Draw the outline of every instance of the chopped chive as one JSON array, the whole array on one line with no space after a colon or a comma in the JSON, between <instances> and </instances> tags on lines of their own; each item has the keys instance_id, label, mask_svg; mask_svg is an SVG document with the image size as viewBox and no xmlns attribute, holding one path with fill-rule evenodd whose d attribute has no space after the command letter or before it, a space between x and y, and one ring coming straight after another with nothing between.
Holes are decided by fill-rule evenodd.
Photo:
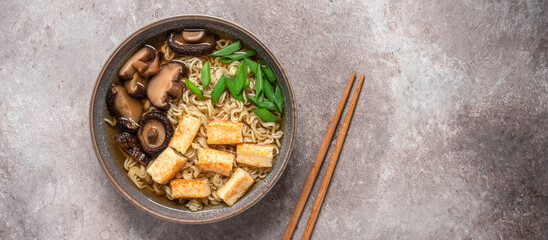
<instances>
[{"instance_id":1,"label":"chopped chive","mask_svg":"<svg viewBox=\"0 0 548 240\"><path fill-rule=\"evenodd\" d=\"M259 96L260 96L263 91L264 87L264 83L263 78L262 71L258 65L257 64L256 73L257 71L256 78L256 82L255 86L256 90L256 95Z\"/></svg>"},{"instance_id":2,"label":"chopped chive","mask_svg":"<svg viewBox=\"0 0 548 240\"><path fill-rule=\"evenodd\" d=\"M203 100L204 100L204 97L201 90L193 83L187 78L186 77L185 82L186 84L189 89L193 92L199 97Z\"/></svg>"},{"instance_id":3,"label":"chopped chive","mask_svg":"<svg viewBox=\"0 0 548 240\"><path fill-rule=\"evenodd\" d=\"M227 75L223 75L226 79L226 85L228 88L233 98L234 98L242 102L244 102L244 100L241 94L237 91L236 80L233 78Z\"/></svg>"},{"instance_id":4,"label":"chopped chive","mask_svg":"<svg viewBox=\"0 0 548 240\"><path fill-rule=\"evenodd\" d=\"M274 103L275 103L280 113L284 112L283 111L283 107L284 101L283 94L281 90L281 89L277 83L274 96L275 95Z\"/></svg>"},{"instance_id":5,"label":"chopped chive","mask_svg":"<svg viewBox=\"0 0 548 240\"><path fill-rule=\"evenodd\" d=\"M231 59L222 57L218 60L222 63L229 63L233 62Z\"/></svg>"},{"instance_id":6,"label":"chopped chive","mask_svg":"<svg viewBox=\"0 0 548 240\"><path fill-rule=\"evenodd\" d=\"M227 77L225 77L226 79L226 85L229 90L233 96L236 95L240 94L236 91L235 82L234 78L228 78L228 76L226 75L222 75Z\"/></svg>"},{"instance_id":7,"label":"chopped chive","mask_svg":"<svg viewBox=\"0 0 548 240\"><path fill-rule=\"evenodd\" d=\"M202 84L202 90L205 90L209 84L211 80L210 73L210 64L208 60L204 65L201 70Z\"/></svg>"},{"instance_id":8,"label":"chopped chive","mask_svg":"<svg viewBox=\"0 0 548 240\"><path fill-rule=\"evenodd\" d=\"M247 77L247 66L245 62L246 61L242 61L238 67L236 73L236 81L235 79L236 87L235 91L236 90L239 95L240 93L244 88Z\"/></svg>"},{"instance_id":9,"label":"chopped chive","mask_svg":"<svg viewBox=\"0 0 548 240\"><path fill-rule=\"evenodd\" d=\"M239 60L252 56L256 54L256 51L252 50L248 50L244 52L239 52L226 56L220 58L222 59L218 60L223 63L227 63Z\"/></svg>"},{"instance_id":10,"label":"chopped chive","mask_svg":"<svg viewBox=\"0 0 548 240\"><path fill-rule=\"evenodd\" d=\"M251 109L251 111L252 111L263 120L267 122L272 122L281 121L276 116L266 109L264 108L259 108L257 109Z\"/></svg>"},{"instance_id":11,"label":"chopped chive","mask_svg":"<svg viewBox=\"0 0 548 240\"><path fill-rule=\"evenodd\" d=\"M221 57L229 55L235 52L240 49L241 49L241 43L239 40L235 42L215 52L211 54L210 55L210 56Z\"/></svg>"},{"instance_id":12,"label":"chopped chive","mask_svg":"<svg viewBox=\"0 0 548 240\"><path fill-rule=\"evenodd\" d=\"M262 99L259 97L255 97L248 95L247 94L247 98L251 100L254 104L260 108L265 108L269 110L276 111L278 111L278 109L274 103L270 102L264 98Z\"/></svg>"},{"instance_id":13,"label":"chopped chive","mask_svg":"<svg viewBox=\"0 0 548 240\"><path fill-rule=\"evenodd\" d=\"M224 78L225 76L226 81L234 81L234 77L233 77L229 75L223 74Z\"/></svg>"},{"instance_id":14,"label":"chopped chive","mask_svg":"<svg viewBox=\"0 0 548 240\"><path fill-rule=\"evenodd\" d=\"M245 61L241 61L237 68L236 73L237 74L241 72L244 73L244 71L247 75L247 63Z\"/></svg>"},{"instance_id":15,"label":"chopped chive","mask_svg":"<svg viewBox=\"0 0 548 240\"><path fill-rule=\"evenodd\" d=\"M274 90L270 84L270 83L266 81L262 81L264 82L263 86L264 92L265 97L271 102L275 102L275 94Z\"/></svg>"},{"instance_id":16,"label":"chopped chive","mask_svg":"<svg viewBox=\"0 0 548 240\"><path fill-rule=\"evenodd\" d=\"M245 101L242 95L241 94L239 95L233 96L235 99L241 102L245 102Z\"/></svg>"},{"instance_id":17,"label":"chopped chive","mask_svg":"<svg viewBox=\"0 0 548 240\"><path fill-rule=\"evenodd\" d=\"M246 63L249 67L252 72L252 73L256 75L257 73L257 69L258 63L248 58L244 58L244 59Z\"/></svg>"},{"instance_id":18,"label":"chopped chive","mask_svg":"<svg viewBox=\"0 0 548 240\"><path fill-rule=\"evenodd\" d=\"M223 75L218 81L214 87L211 93L211 97L212 103L214 106L215 104L218 100L222 94L226 87L226 82L225 75Z\"/></svg>"},{"instance_id":19,"label":"chopped chive","mask_svg":"<svg viewBox=\"0 0 548 240\"><path fill-rule=\"evenodd\" d=\"M270 82L273 83L276 81L276 77L274 73L273 73L271 69L268 65L264 60L261 59L257 62L260 64L265 75Z\"/></svg>"},{"instance_id":20,"label":"chopped chive","mask_svg":"<svg viewBox=\"0 0 548 240\"><path fill-rule=\"evenodd\" d=\"M250 85L250 80L248 79L247 78L244 85L244 89L247 89Z\"/></svg>"}]
</instances>

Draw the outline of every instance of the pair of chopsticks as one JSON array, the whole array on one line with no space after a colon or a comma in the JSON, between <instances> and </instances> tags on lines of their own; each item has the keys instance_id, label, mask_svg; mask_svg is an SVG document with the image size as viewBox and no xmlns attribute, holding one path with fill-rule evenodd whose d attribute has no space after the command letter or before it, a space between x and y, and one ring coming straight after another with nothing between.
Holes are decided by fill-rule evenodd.
<instances>
[{"instance_id":1,"label":"pair of chopsticks","mask_svg":"<svg viewBox=\"0 0 548 240\"><path fill-rule=\"evenodd\" d=\"M284 234L283 239L290 240L298 222L322 164L339 121L341 116L355 79L356 74L355 71L352 75L339 104L320 147L314 163L307 178L304 186ZM364 75L362 74L352 98L351 102L338 137L328 166L320 187L319 191L303 234L302 239L309 239L311 235L328 188L331 179L347 132L354 112L364 79Z\"/></svg>"}]
</instances>

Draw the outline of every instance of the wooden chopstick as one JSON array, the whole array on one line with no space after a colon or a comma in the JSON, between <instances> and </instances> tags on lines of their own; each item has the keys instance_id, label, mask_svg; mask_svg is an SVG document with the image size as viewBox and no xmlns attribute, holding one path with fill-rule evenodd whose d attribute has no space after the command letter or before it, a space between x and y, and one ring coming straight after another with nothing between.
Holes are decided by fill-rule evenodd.
<instances>
[{"instance_id":1,"label":"wooden chopstick","mask_svg":"<svg viewBox=\"0 0 548 240\"><path fill-rule=\"evenodd\" d=\"M332 139L347 100L349 95L356 75L355 71L351 77L345 90L331 122L328 129L322 142L314 163L310 171L300 196L295 207L283 237L284 240L290 240L303 210L311 190L313 186L326 154Z\"/></svg>"},{"instance_id":2,"label":"wooden chopstick","mask_svg":"<svg viewBox=\"0 0 548 240\"><path fill-rule=\"evenodd\" d=\"M321 207L324 199L337 162L339 156L354 112L361 89L363 83L364 75L362 74L359 81L347 113L340 132L334 149L325 174L323 179L319 190L318 195L315 201L309 218L302 237L301 239L309 239L311 235L313 230Z\"/></svg>"}]
</instances>

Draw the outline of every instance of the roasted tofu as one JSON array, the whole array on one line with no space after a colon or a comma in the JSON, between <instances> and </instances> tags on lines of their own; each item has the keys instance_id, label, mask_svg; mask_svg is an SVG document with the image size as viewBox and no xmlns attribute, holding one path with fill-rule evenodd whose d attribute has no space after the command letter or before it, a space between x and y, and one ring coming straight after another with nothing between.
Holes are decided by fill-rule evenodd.
<instances>
[{"instance_id":1,"label":"roasted tofu","mask_svg":"<svg viewBox=\"0 0 548 240\"><path fill-rule=\"evenodd\" d=\"M243 123L236 123L229 120L218 120L210 122L206 127L207 133L207 144L235 144L242 143L243 141L242 133Z\"/></svg>"},{"instance_id":2,"label":"roasted tofu","mask_svg":"<svg viewBox=\"0 0 548 240\"><path fill-rule=\"evenodd\" d=\"M208 148L202 148L198 150L198 161L197 168L202 171L208 171L218 173L225 176L228 176L232 170L233 163L235 158L234 154L228 152L216 150Z\"/></svg>"},{"instance_id":3,"label":"roasted tofu","mask_svg":"<svg viewBox=\"0 0 548 240\"><path fill-rule=\"evenodd\" d=\"M249 188L253 185L254 181L250 174L242 168L238 168L233 174L230 178L222 187L217 190L217 195L226 203L230 206L232 206L246 193Z\"/></svg>"},{"instance_id":4,"label":"roasted tofu","mask_svg":"<svg viewBox=\"0 0 548 240\"><path fill-rule=\"evenodd\" d=\"M243 164L256 167L272 167L272 164L274 147L270 146L253 144L242 144L237 144L237 155L236 159L237 163Z\"/></svg>"},{"instance_id":5,"label":"roasted tofu","mask_svg":"<svg viewBox=\"0 0 548 240\"><path fill-rule=\"evenodd\" d=\"M195 179L191 180L179 179L172 180L170 183L173 198L204 198L212 194L209 186L207 177L202 179Z\"/></svg>"},{"instance_id":6,"label":"roasted tofu","mask_svg":"<svg viewBox=\"0 0 548 240\"><path fill-rule=\"evenodd\" d=\"M175 152L171 147L167 147L156 159L152 164L148 167L147 172L151 176L154 181L160 184L167 184L182 168L188 159Z\"/></svg>"},{"instance_id":7,"label":"roasted tofu","mask_svg":"<svg viewBox=\"0 0 548 240\"><path fill-rule=\"evenodd\" d=\"M185 153L192 143L201 125L201 121L199 119L192 117L186 114L179 122L176 130L174 135L171 140L169 146L173 148L183 154Z\"/></svg>"}]
</instances>

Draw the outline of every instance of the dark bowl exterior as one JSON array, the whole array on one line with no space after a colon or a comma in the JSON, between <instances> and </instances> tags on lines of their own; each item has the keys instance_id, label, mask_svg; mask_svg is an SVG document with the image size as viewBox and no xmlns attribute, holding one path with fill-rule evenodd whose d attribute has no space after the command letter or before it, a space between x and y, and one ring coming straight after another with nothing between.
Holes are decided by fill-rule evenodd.
<instances>
[{"instance_id":1,"label":"dark bowl exterior","mask_svg":"<svg viewBox=\"0 0 548 240\"><path fill-rule=\"evenodd\" d=\"M293 92L287 77L280 63L272 52L260 40L247 30L240 26L229 21L220 18L202 15L184 15L164 19L145 26L130 36L119 45L105 63L99 75L93 91L90 107L90 129L93 146L100 165L116 189L130 202L142 210L154 216L174 222L198 224L215 222L232 217L251 207L267 194L281 176L289 160L295 135L296 115ZM232 207L225 206L193 212L183 208L177 203L144 191L137 188L127 176L120 161L124 160L117 147L112 147L113 139L110 139L106 132L107 126L103 120L107 115L105 100L108 88L129 53L134 52L148 40L155 36L177 29L187 28L202 27L220 33L225 33L241 40L247 46L257 51L258 55L267 61L276 75L284 96L285 107L284 111L285 123L281 125L284 130L284 140L276 161L271 171L265 179L254 185L254 187Z\"/></svg>"}]
</instances>

